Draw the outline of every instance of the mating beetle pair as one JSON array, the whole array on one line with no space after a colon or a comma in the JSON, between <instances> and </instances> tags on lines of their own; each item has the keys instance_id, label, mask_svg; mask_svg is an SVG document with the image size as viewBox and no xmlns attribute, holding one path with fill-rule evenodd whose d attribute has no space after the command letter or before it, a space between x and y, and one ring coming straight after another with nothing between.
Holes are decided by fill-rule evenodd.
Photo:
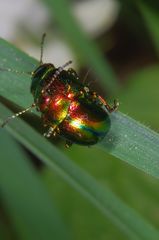
<instances>
[{"instance_id":1,"label":"mating beetle pair","mask_svg":"<svg viewBox=\"0 0 159 240\"><path fill-rule=\"evenodd\" d=\"M31 92L34 98L34 102L31 106L20 112L8 118L2 125L3 126L11 119L23 114L31 109L31 108L36 107L41 113L42 120L45 127L47 127L47 131L43 136L49 137L59 135L66 139L66 146L69 147L74 143L87 146L92 145L103 139L109 130L111 124L109 114L117 109L118 104L115 100L113 107L110 107L106 101L100 96L96 92L92 91L86 86L80 82L77 73L71 68L64 70L65 67L71 64L71 60L61 67L57 68L51 63L42 64L43 46L45 35L45 33L42 38L41 47L41 51L40 66L32 72Z\"/></svg>"}]
</instances>

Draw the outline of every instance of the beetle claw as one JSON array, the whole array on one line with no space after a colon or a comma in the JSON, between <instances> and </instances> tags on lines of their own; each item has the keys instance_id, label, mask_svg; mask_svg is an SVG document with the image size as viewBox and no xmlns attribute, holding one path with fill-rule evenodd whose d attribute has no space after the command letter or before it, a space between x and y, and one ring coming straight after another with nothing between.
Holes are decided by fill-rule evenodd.
<instances>
[{"instance_id":1,"label":"beetle claw","mask_svg":"<svg viewBox=\"0 0 159 240\"><path fill-rule=\"evenodd\" d=\"M66 148L70 148L71 147L73 143L70 141L66 140L65 146Z\"/></svg>"},{"instance_id":2,"label":"beetle claw","mask_svg":"<svg viewBox=\"0 0 159 240\"><path fill-rule=\"evenodd\" d=\"M49 138L53 133L54 130L51 126L46 133L45 131L44 135L43 133L44 137Z\"/></svg>"},{"instance_id":3,"label":"beetle claw","mask_svg":"<svg viewBox=\"0 0 159 240\"><path fill-rule=\"evenodd\" d=\"M119 101L115 99L114 102L113 106L112 107L108 104L106 102L106 105L105 105L107 109L109 112L110 113L114 112L115 110L116 112L119 106Z\"/></svg>"}]
</instances>

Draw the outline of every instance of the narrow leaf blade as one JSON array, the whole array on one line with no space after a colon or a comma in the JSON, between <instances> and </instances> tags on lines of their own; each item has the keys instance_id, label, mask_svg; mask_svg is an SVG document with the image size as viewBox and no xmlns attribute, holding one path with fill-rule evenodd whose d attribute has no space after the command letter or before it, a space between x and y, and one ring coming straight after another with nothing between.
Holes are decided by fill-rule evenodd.
<instances>
[{"instance_id":1,"label":"narrow leaf blade","mask_svg":"<svg viewBox=\"0 0 159 240\"><path fill-rule=\"evenodd\" d=\"M37 156L48 166L55 171L62 177L78 191L83 195L91 202L111 221L132 240L138 239L148 240L150 239L157 240L159 236L159 233L150 225L144 220L134 211L127 206L114 194L108 189L101 187L92 177L87 174L71 161L55 147L50 143L43 137L41 136L27 124L22 121L23 120L18 119L17 121L14 121L7 125L7 128L12 135L26 147ZM0 105L0 112L3 113L3 117L11 113L2 105Z\"/></svg>"},{"instance_id":2,"label":"narrow leaf blade","mask_svg":"<svg viewBox=\"0 0 159 240\"><path fill-rule=\"evenodd\" d=\"M65 228L60 219L49 195L38 175L31 165L27 157L22 150L18 145L9 135L6 131L1 129L0 134L0 174L0 187L2 200L14 227L20 239L31 240L37 239L42 240L46 239L50 240L55 239L57 240L62 239L68 239Z\"/></svg>"},{"instance_id":3,"label":"narrow leaf blade","mask_svg":"<svg viewBox=\"0 0 159 240\"><path fill-rule=\"evenodd\" d=\"M87 35L81 28L77 22L77 21L71 12L70 6L70 2L66 0L63 0L53 1L48 0L44 2L49 8L51 14L54 19L55 17L58 23L59 23L60 27L69 39L72 47L73 47L80 57L81 60L87 65L92 67L93 71L98 75L99 79L105 88L109 90L110 92L114 92L116 89L118 85L117 79L113 70L109 63L106 60L102 54L99 48L95 42L91 41Z\"/></svg>"}]
</instances>

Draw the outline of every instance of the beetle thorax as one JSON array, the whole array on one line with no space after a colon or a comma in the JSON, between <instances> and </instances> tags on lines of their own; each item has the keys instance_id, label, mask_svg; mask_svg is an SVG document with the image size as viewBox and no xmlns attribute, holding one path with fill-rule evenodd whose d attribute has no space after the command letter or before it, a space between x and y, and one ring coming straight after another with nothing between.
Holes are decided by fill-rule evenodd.
<instances>
[{"instance_id":1,"label":"beetle thorax","mask_svg":"<svg viewBox=\"0 0 159 240\"><path fill-rule=\"evenodd\" d=\"M51 76L55 70L55 68L53 64L49 63L46 64L43 64L38 67L38 68L34 70L36 71L33 71L32 76L31 91L33 95L34 95L36 91L39 87L43 87L42 86L45 81L45 80L49 78L49 76Z\"/></svg>"}]
</instances>

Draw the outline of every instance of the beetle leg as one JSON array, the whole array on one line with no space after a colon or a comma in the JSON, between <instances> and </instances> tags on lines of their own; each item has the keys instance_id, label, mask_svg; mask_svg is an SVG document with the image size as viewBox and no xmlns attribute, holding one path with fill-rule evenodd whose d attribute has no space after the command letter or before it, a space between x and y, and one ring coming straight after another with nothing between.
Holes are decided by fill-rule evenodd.
<instances>
[{"instance_id":1,"label":"beetle leg","mask_svg":"<svg viewBox=\"0 0 159 240\"><path fill-rule=\"evenodd\" d=\"M55 128L51 127L47 130L48 131L43 134L45 138L46 137L49 138L52 134L53 136L54 129Z\"/></svg>"},{"instance_id":2,"label":"beetle leg","mask_svg":"<svg viewBox=\"0 0 159 240\"><path fill-rule=\"evenodd\" d=\"M56 135L60 133L59 127L54 126L50 126L52 127L48 127L50 128L47 130L48 131L43 134L45 138L46 137L48 138L52 136L56 137Z\"/></svg>"},{"instance_id":3,"label":"beetle leg","mask_svg":"<svg viewBox=\"0 0 159 240\"><path fill-rule=\"evenodd\" d=\"M70 148L71 147L73 143L71 141L67 140L66 141L65 146L66 148Z\"/></svg>"},{"instance_id":4,"label":"beetle leg","mask_svg":"<svg viewBox=\"0 0 159 240\"><path fill-rule=\"evenodd\" d=\"M34 102L32 105L21 111L16 113L11 116L10 116L5 120L4 121L1 126L2 127L4 127L7 123L8 125L8 122L15 118L20 116L21 115L22 115L27 112L34 108L36 105Z\"/></svg>"},{"instance_id":5,"label":"beetle leg","mask_svg":"<svg viewBox=\"0 0 159 240\"><path fill-rule=\"evenodd\" d=\"M105 103L105 106L109 112L109 113L113 112L117 110L119 106L119 103L115 98L113 106L111 106L107 103Z\"/></svg>"}]
</instances>

